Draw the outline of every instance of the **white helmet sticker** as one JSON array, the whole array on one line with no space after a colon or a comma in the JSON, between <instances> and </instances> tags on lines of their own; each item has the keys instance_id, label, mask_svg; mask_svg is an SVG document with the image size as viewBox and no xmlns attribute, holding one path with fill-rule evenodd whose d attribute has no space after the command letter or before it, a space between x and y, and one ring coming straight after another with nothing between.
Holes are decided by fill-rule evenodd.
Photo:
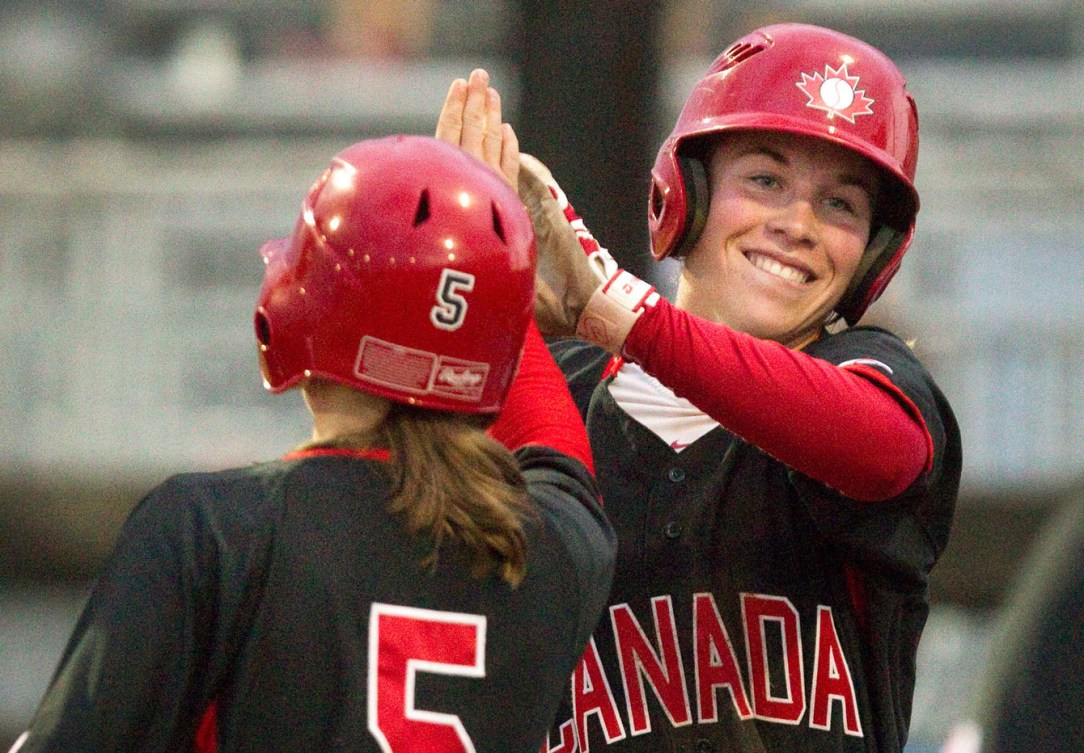
<instances>
[{"instance_id":1,"label":"white helmet sticker","mask_svg":"<svg viewBox=\"0 0 1084 753\"><path fill-rule=\"evenodd\" d=\"M875 100L867 97L864 90L858 89L859 77L850 75L845 63L835 70L826 64L824 74L816 73L812 75L801 73L802 80L795 84L809 98L805 106L827 112L830 119L838 116L854 124L856 116L873 114L871 107Z\"/></svg>"}]
</instances>

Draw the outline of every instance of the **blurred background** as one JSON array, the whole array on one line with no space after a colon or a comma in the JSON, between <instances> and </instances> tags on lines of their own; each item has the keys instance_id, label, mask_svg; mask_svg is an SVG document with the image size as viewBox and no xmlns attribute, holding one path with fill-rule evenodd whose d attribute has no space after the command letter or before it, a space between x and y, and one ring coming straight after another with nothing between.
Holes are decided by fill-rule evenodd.
<instances>
[{"instance_id":1,"label":"blurred background","mask_svg":"<svg viewBox=\"0 0 1084 753\"><path fill-rule=\"evenodd\" d=\"M94 576L128 511L148 489L175 471L222 468L277 456L305 438L309 427L299 395L270 396L261 389L251 325L263 240L290 232L303 193L339 149L362 138L397 132L431 134L448 84L478 66L488 68L523 147L549 164L598 238L630 269L668 289L674 269L649 264L645 210L650 165L694 81L732 40L763 23L790 20L820 23L860 37L883 49L900 65L920 106L922 142L917 181L923 203L915 242L895 282L866 318L909 338L956 408L965 441L964 485L952 543L933 575L934 607L922 645L909 753L937 751L951 726L968 716L1021 570L1054 515L1081 494L1084 471L1084 108L1084 11L1069 0L757 0L579 1L499 0L5 0L0 5L0 750L6 750L35 709Z\"/></svg>"}]
</instances>

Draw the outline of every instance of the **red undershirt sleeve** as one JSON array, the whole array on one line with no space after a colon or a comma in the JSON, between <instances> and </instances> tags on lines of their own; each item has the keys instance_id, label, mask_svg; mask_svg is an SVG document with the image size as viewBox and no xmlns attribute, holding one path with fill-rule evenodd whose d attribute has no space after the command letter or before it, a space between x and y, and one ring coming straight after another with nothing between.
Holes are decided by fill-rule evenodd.
<instances>
[{"instance_id":1,"label":"red undershirt sleeve","mask_svg":"<svg viewBox=\"0 0 1084 753\"><path fill-rule=\"evenodd\" d=\"M568 390L564 377L545 344L533 320L528 329L520 366L498 418L489 430L490 435L512 450L531 444L549 447L579 460L594 474L593 459L583 422Z\"/></svg>"},{"instance_id":2,"label":"red undershirt sleeve","mask_svg":"<svg viewBox=\"0 0 1084 753\"><path fill-rule=\"evenodd\" d=\"M624 354L675 392L692 403L737 436L794 469L854 499L866 501L886 500L901 494L931 465L933 448L926 426L915 405L877 367L840 367L771 341L758 339L682 311L664 299L644 311L625 342Z\"/></svg>"}]
</instances>

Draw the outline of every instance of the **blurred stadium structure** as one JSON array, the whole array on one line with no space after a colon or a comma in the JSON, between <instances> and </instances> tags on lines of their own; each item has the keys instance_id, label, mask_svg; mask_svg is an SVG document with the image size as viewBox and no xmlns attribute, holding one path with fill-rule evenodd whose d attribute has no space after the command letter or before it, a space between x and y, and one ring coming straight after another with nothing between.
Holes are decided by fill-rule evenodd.
<instances>
[{"instance_id":1,"label":"blurred stadium structure","mask_svg":"<svg viewBox=\"0 0 1084 753\"><path fill-rule=\"evenodd\" d=\"M0 11L0 751L17 735L44 688L94 572L128 511L144 491L170 472L242 464L279 454L304 438L307 424L297 396L269 397L260 386L250 325L262 240L290 232L300 195L340 147L360 138L397 131L430 133L448 82L479 65L491 70L513 124L522 95L516 54L509 52L522 8L514 0L412 1L405 24L386 2L276 0L60 0L4 3ZM900 63L919 102L923 130L918 182L923 201L916 240L896 281L868 317L911 339L959 412L965 444L965 487L954 541L934 577L936 604L922 647L911 750L933 751L966 702L988 646L989 630L1033 534L1084 476L1084 181L1080 152L1084 128L1084 11L1069 1L996 2L925 0L910 3L807 0L737 3L671 0L663 10L658 95L652 103L660 141L689 88L720 45L766 20L806 20L836 27L877 44ZM364 18L354 37L333 32ZM663 266L657 281L665 288L673 268Z\"/></svg>"}]
</instances>

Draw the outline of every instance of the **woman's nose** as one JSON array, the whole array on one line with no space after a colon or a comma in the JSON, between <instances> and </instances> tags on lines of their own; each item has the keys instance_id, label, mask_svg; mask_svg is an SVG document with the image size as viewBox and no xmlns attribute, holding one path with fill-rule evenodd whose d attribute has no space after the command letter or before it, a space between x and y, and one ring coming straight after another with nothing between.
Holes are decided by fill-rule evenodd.
<instances>
[{"instance_id":1,"label":"woman's nose","mask_svg":"<svg viewBox=\"0 0 1084 753\"><path fill-rule=\"evenodd\" d=\"M817 218L813 205L809 200L797 196L776 207L768 223L768 227L771 231L784 234L793 243L810 242L815 239Z\"/></svg>"}]
</instances>

